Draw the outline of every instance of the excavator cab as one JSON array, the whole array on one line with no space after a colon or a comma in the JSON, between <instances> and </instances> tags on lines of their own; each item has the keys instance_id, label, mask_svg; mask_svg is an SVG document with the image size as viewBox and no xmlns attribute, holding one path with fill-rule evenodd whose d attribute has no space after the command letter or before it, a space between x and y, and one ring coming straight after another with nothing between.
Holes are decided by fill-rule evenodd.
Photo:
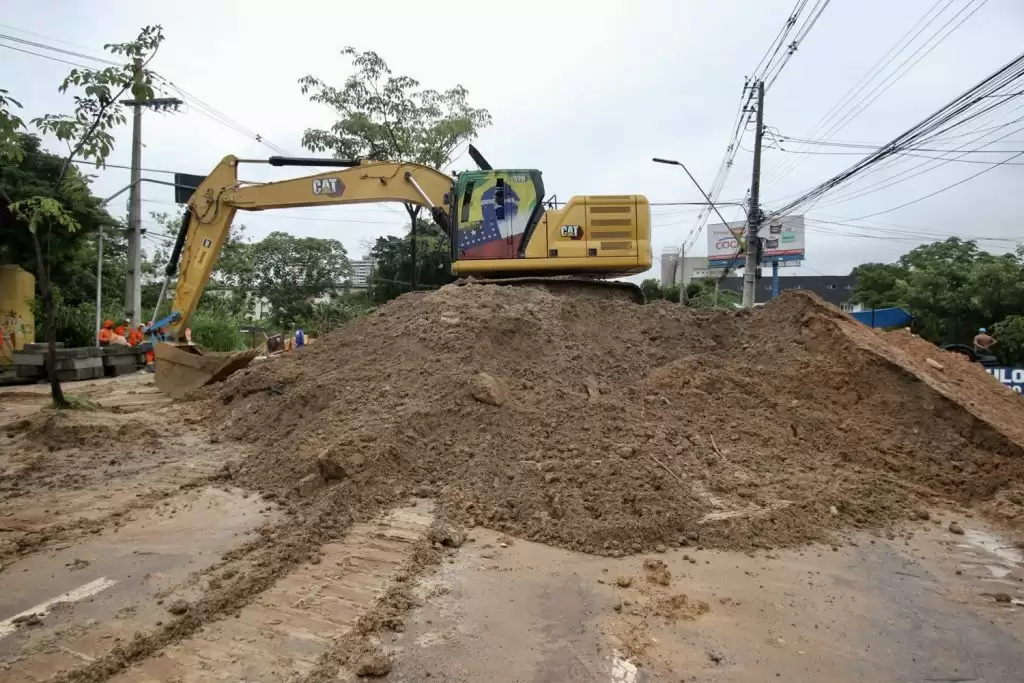
<instances>
[{"instance_id":1,"label":"excavator cab","mask_svg":"<svg viewBox=\"0 0 1024 683\"><path fill-rule=\"evenodd\" d=\"M452 239L451 244L453 262L465 260L522 259L525 244L543 212L541 200L544 190L540 171L516 169L508 170L488 169L460 173L454 185L450 205Z\"/></svg>"}]
</instances>

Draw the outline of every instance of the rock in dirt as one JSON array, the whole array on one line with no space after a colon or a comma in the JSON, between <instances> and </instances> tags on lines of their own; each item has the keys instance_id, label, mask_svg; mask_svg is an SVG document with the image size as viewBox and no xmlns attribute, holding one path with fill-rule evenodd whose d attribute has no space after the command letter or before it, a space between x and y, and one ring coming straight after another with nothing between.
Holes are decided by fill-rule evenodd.
<instances>
[{"instance_id":1,"label":"rock in dirt","mask_svg":"<svg viewBox=\"0 0 1024 683\"><path fill-rule=\"evenodd\" d=\"M326 481L317 473L313 473L307 475L300 479L296 485L295 490L298 495L302 497L308 497L324 487Z\"/></svg>"},{"instance_id":2,"label":"rock in dirt","mask_svg":"<svg viewBox=\"0 0 1024 683\"><path fill-rule=\"evenodd\" d=\"M441 524L433 526L428 535L429 540L439 543L445 547L458 548L462 546L466 539L466 532L461 528L447 524Z\"/></svg>"},{"instance_id":3,"label":"rock in dirt","mask_svg":"<svg viewBox=\"0 0 1024 683\"><path fill-rule=\"evenodd\" d=\"M360 677L383 677L390 673L392 666L390 661L384 654L378 653L366 654L361 657L356 664L355 669L356 675Z\"/></svg>"},{"instance_id":4,"label":"rock in dirt","mask_svg":"<svg viewBox=\"0 0 1024 683\"><path fill-rule=\"evenodd\" d=\"M347 475L343 466L333 457L328 452L323 452L317 458L317 468L320 476L324 482L329 482L344 479Z\"/></svg>"},{"instance_id":5,"label":"rock in dirt","mask_svg":"<svg viewBox=\"0 0 1024 683\"><path fill-rule=\"evenodd\" d=\"M494 406L501 406L508 400L509 392L508 388L504 381L494 377L488 373L482 372L473 377L471 385L471 394L479 402Z\"/></svg>"},{"instance_id":6,"label":"rock in dirt","mask_svg":"<svg viewBox=\"0 0 1024 683\"><path fill-rule=\"evenodd\" d=\"M616 585L622 588L627 588L631 586L633 581L633 577L626 575L619 575L616 580Z\"/></svg>"},{"instance_id":7,"label":"rock in dirt","mask_svg":"<svg viewBox=\"0 0 1024 683\"><path fill-rule=\"evenodd\" d=\"M965 532L962 526L958 522L954 521L948 525L948 531L956 535L964 535Z\"/></svg>"},{"instance_id":8,"label":"rock in dirt","mask_svg":"<svg viewBox=\"0 0 1024 683\"><path fill-rule=\"evenodd\" d=\"M927 509L923 508L918 508L913 511L912 516L918 520L924 521L928 521L930 518L930 513Z\"/></svg>"},{"instance_id":9,"label":"rock in dirt","mask_svg":"<svg viewBox=\"0 0 1024 683\"><path fill-rule=\"evenodd\" d=\"M167 611L174 615L179 616L185 614L189 609L189 603L183 599L176 599L167 606Z\"/></svg>"},{"instance_id":10,"label":"rock in dirt","mask_svg":"<svg viewBox=\"0 0 1024 683\"><path fill-rule=\"evenodd\" d=\"M937 361L931 358L926 358L925 361L930 367L939 370L944 370L944 366Z\"/></svg>"},{"instance_id":11,"label":"rock in dirt","mask_svg":"<svg viewBox=\"0 0 1024 683\"><path fill-rule=\"evenodd\" d=\"M671 572L663 561L655 559L647 559L644 563L644 568L648 582L663 586L669 586L671 582Z\"/></svg>"}]
</instances>

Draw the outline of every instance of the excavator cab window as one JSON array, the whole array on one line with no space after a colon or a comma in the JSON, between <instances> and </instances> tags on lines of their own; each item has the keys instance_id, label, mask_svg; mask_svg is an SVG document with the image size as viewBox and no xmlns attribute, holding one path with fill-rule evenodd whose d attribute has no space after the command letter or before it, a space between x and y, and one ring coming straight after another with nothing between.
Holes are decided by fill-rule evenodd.
<instances>
[{"instance_id":1,"label":"excavator cab window","mask_svg":"<svg viewBox=\"0 0 1024 683\"><path fill-rule=\"evenodd\" d=\"M462 259L493 259L520 258L531 233L543 212L541 201L544 191L540 172L535 170L489 169L463 172L457 178L453 194L453 207L457 207L457 220L452 227L452 258L456 261Z\"/></svg>"}]
</instances>

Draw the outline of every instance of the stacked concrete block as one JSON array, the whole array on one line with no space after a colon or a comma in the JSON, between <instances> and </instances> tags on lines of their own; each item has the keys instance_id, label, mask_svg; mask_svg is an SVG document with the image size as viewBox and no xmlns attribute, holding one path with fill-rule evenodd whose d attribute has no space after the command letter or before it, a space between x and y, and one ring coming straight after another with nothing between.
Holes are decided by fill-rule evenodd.
<instances>
[{"instance_id":1,"label":"stacked concrete block","mask_svg":"<svg viewBox=\"0 0 1024 683\"><path fill-rule=\"evenodd\" d=\"M137 348L123 346L64 348L64 344L58 344L56 359L57 378L61 381L73 381L100 378L106 376L116 376L135 372L144 362ZM13 358L16 374L19 378L32 379L45 379L46 374L45 370L48 348L44 342L35 344L26 344L24 350L15 353Z\"/></svg>"},{"instance_id":2,"label":"stacked concrete block","mask_svg":"<svg viewBox=\"0 0 1024 683\"><path fill-rule=\"evenodd\" d=\"M139 350L134 347L116 345L102 348L103 358L104 374L109 377L118 376L135 372L141 367Z\"/></svg>"}]
</instances>

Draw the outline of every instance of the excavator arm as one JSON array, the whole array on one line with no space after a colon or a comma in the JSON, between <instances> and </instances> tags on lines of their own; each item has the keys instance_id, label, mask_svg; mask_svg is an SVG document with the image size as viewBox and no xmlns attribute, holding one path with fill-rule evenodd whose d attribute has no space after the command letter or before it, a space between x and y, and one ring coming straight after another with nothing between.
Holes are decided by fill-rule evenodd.
<instances>
[{"instance_id":1,"label":"excavator arm","mask_svg":"<svg viewBox=\"0 0 1024 683\"><path fill-rule=\"evenodd\" d=\"M190 198L166 271L164 291L176 273L180 259L180 271L170 314L153 327L167 327L166 339L156 344L154 350L157 388L174 397L181 398L211 382L221 380L250 362L257 352L253 350L231 354L212 353L196 345L179 343L219 257L237 211L260 211L270 209L365 203L396 202L427 207L436 223L448 230L450 220L446 210L453 184L451 178L429 167L405 163L291 159L272 157L268 161L271 165L336 166L335 170L277 182L244 184L239 181L237 170L242 160L229 155L206 177Z\"/></svg>"},{"instance_id":2,"label":"excavator arm","mask_svg":"<svg viewBox=\"0 0 1024 683\"><path fill-rule=\"evenodd\" d=\"M179 339L193 314L222 249L237 211L259 211L271 209L368 203L394 202L422 206L430 210L434 221L447 230L449 222L446 206L453 185L451 177L425 166L405 163L343 161L344 167L312 175L276 182L243 185L238 182L237 171L240 160L232 155L224 158L195 191L188 204L188 223L182 226L183 256L172 308L176 320L167 326L170 339ZM323 165L330 162L322 160L305 160L270 157L270 165ZM172 277L178 254L173 254L167 277Z\"/></svg>"}]
</instances>

